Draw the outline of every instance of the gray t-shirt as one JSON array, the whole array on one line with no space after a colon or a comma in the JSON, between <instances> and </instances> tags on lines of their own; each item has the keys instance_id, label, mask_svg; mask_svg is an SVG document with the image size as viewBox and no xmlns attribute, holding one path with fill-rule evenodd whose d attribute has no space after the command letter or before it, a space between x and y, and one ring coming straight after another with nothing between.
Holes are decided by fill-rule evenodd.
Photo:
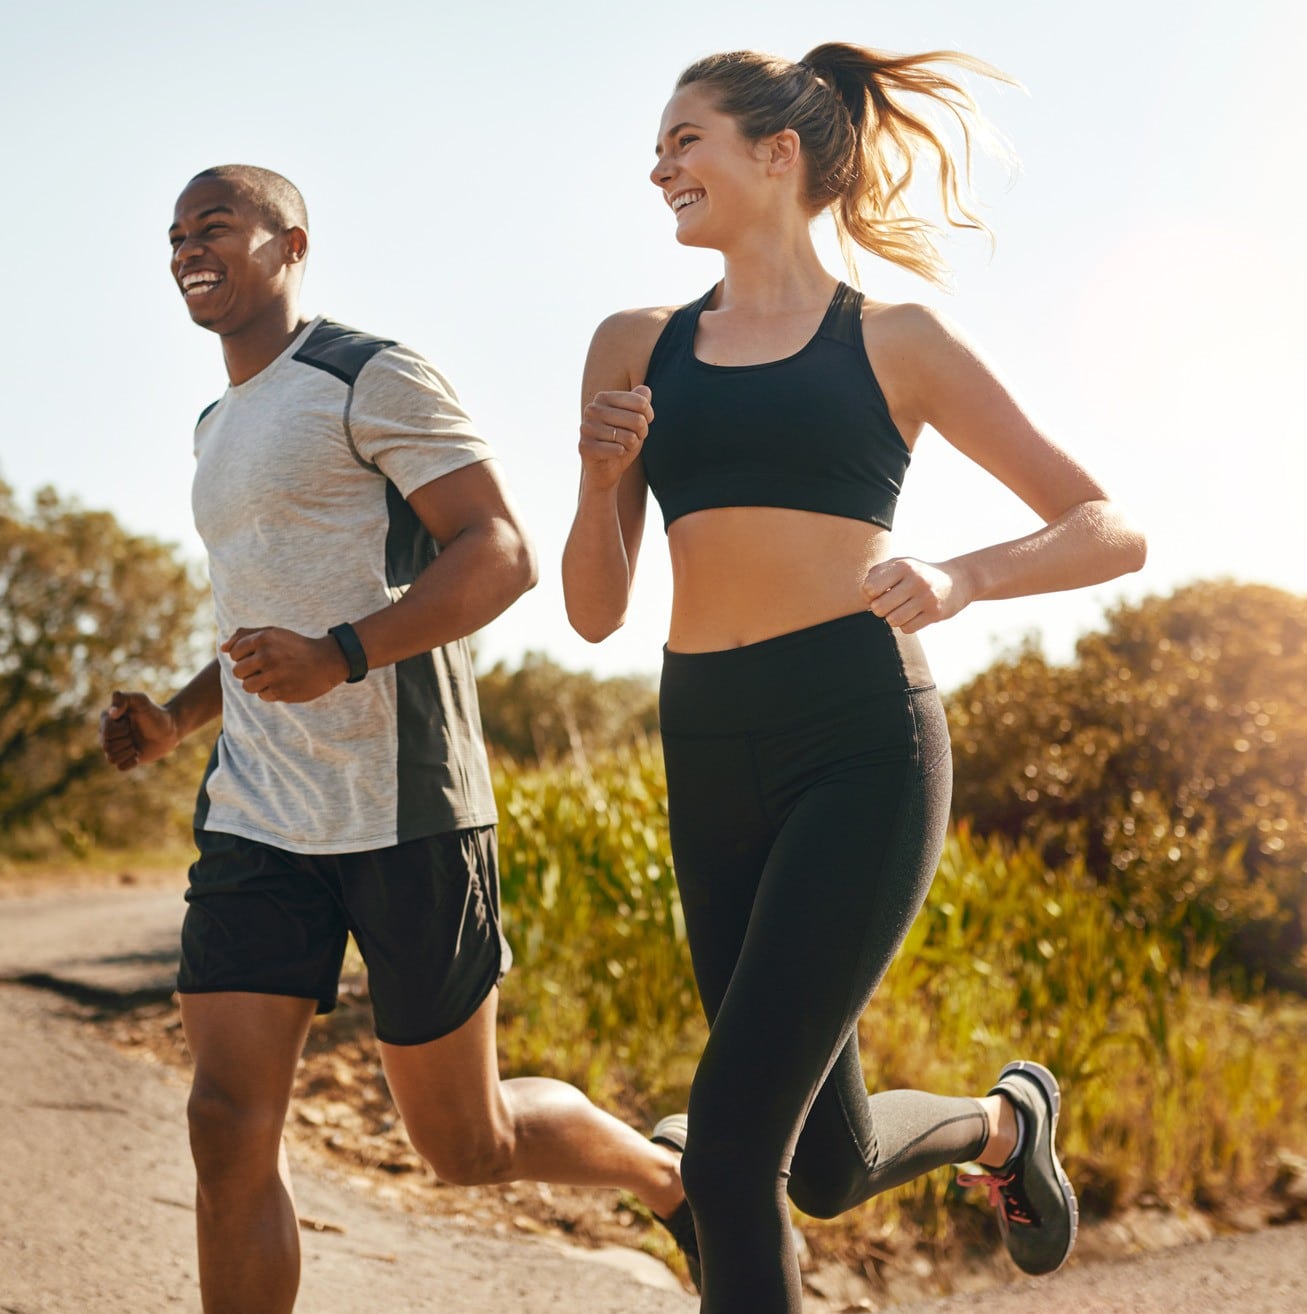
<instances>
[{"instance_id":1,"label":"gray t-shirt","mask_svg":"<svg viewBox=\"0 0 1307 1314\"><path fill-rule=\"evenodd\" d=\"M202 414L195 433L194 519L208 552L219 643L240 627L278 626L319 637L333 624L357 620L397 599L440 550L405 499L418 487L468 465L494 458L442 376L412 350L318 318L262 372L228 392ZM380 669L306 704L270 703L245 692L231 676L231 659L222 654L223 727L197 802L196 827L234 834L303 854L370 851L422 836L496 822L469 648L460 641Z\"/></svg>"}]
</instances>

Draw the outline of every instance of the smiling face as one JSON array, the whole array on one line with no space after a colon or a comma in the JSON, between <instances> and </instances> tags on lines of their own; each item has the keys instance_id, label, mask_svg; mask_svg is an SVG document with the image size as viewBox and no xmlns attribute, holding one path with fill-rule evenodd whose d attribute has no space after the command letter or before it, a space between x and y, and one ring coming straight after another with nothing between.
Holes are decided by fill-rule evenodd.
<instances>
[{"instance_id":1,"label":"smiling face","mask_svg":"<svg viewBox=\"0 0 1307 1314\"><path fill-rule=\"evenodd\" d=\"M201 175L187 186L177 201L169 236L172 249L171 271L194 323L225 336L243 331L269 311L275 311L294 296L308 237L296 226L278 233L249 193L239 183Z\"/></svg>"},{"instance_id":2,"label":"smiling face","mask_svg":"<svg viewBox=\"0 0 1307 1314\"><path fill-rule=\"evenodd\" d=\"M665 108L659 131L657 161L650 175L676 216L677 240L687 245L719 248L764 211L770 199L765 183L768 173L769 152L763 143L750 143L740 132L735 118L717 109L713 93L703 84L693 83L678 90Z\"/></svg>"}]
</instances>

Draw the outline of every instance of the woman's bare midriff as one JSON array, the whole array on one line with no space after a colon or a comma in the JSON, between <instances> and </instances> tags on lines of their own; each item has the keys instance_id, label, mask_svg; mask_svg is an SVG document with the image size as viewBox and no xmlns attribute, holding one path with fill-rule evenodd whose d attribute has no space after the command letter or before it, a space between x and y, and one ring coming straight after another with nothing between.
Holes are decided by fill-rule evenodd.
<instances>
[{"instance_id":1,"label":"woman's bare midriff","mask_svg":"<svg viewBox=\"0 0 1307 1314\"><path fill-rule=\"evenodd\" d=\"M709 652L739 647L857 612L868 607L861 585L868 568L889 556L889 532L879 526L842 517L776 507L727 507L691 513L674 521L667 534L673 574L673 603L668 645L673 652Z\"/></svg>"}]
</instances>

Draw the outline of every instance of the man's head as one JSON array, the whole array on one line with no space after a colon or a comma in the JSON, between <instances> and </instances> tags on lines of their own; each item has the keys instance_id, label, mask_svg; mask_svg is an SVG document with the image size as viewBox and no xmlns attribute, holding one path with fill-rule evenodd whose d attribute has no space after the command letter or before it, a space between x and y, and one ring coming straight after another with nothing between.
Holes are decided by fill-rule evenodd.
<instances>
[{"instance_id":1,"label":"man's head","mask_svg":"<svg viewBox=\"0 0 1307 1314\"><path fill-rule=\"evenodd\" d=\"M296 186L276 172L250 165L225 165L207 169L193 177L178 198L170 231L173 276L184 297L193 321L224 336L242 331L271 309L296 302L308 244L306 206Z\"/></svg>"}]
</instances>

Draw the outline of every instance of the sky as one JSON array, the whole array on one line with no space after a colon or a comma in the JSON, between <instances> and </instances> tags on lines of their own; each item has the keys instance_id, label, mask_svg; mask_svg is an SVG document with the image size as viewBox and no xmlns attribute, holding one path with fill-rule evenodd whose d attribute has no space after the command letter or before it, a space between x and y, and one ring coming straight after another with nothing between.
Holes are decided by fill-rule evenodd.
<instances>
[{"instance_id":1,"label":"sky","mask_svg":"<svg viewBox=\"0 0 1307 1314\"><path fill-rule=\"evenodd\" d=\"M478 637L479 662L516 661L529 649L601 674L656 671L671 599L661 519L652 514L626 628L596 647L572 634L563 615L559 562L576 496L580 369L595 324L620 307L688 302L719 277L719 256L677 246L669 213L647 178L659 117L679 70L707 52L754 47L797 59L821 41L845 40L901 52L956 47L999 64L1026 89L973 88L1022 161L1017 176L984 164L976 177L997 246L967 235L948 242L956 289L947 294L868 257L860 269L869 296L934 305L975 341L1036 420L1096 475L1150 537L1145 571L1094 590L975 605L922 637L940 685L952 688L1033 633L1057 661L1113 605L1203 579L1232 576L1307 594L1307 428L1300 405L1306 355L1302 75L1307 9L1291 0L1105 0L1090 8L1026 0L915 0L895 6L847 0L667 0L646 9L594 0L559 0L553 5L394 0L370 10L332 0L192 6L49 2L12 11L0 51L1 160L7 182L0 349L7 416L0 433L0 475L25 500L46 483L202 560L189 508L194 418L226 386L217 339L192 325L168 274L166 233L177 192L199 168L232 160L270 166L296 181L308 199L312 237L304 307L419 349L446 374L499 454L540 553L541 584ZM1009 492L928 431L918 445L896 521L895 552L935 561L1031 531L1038 522ZM833 272L843 272L826 226L817 240Z\"/></svg>"}]
</instances>

